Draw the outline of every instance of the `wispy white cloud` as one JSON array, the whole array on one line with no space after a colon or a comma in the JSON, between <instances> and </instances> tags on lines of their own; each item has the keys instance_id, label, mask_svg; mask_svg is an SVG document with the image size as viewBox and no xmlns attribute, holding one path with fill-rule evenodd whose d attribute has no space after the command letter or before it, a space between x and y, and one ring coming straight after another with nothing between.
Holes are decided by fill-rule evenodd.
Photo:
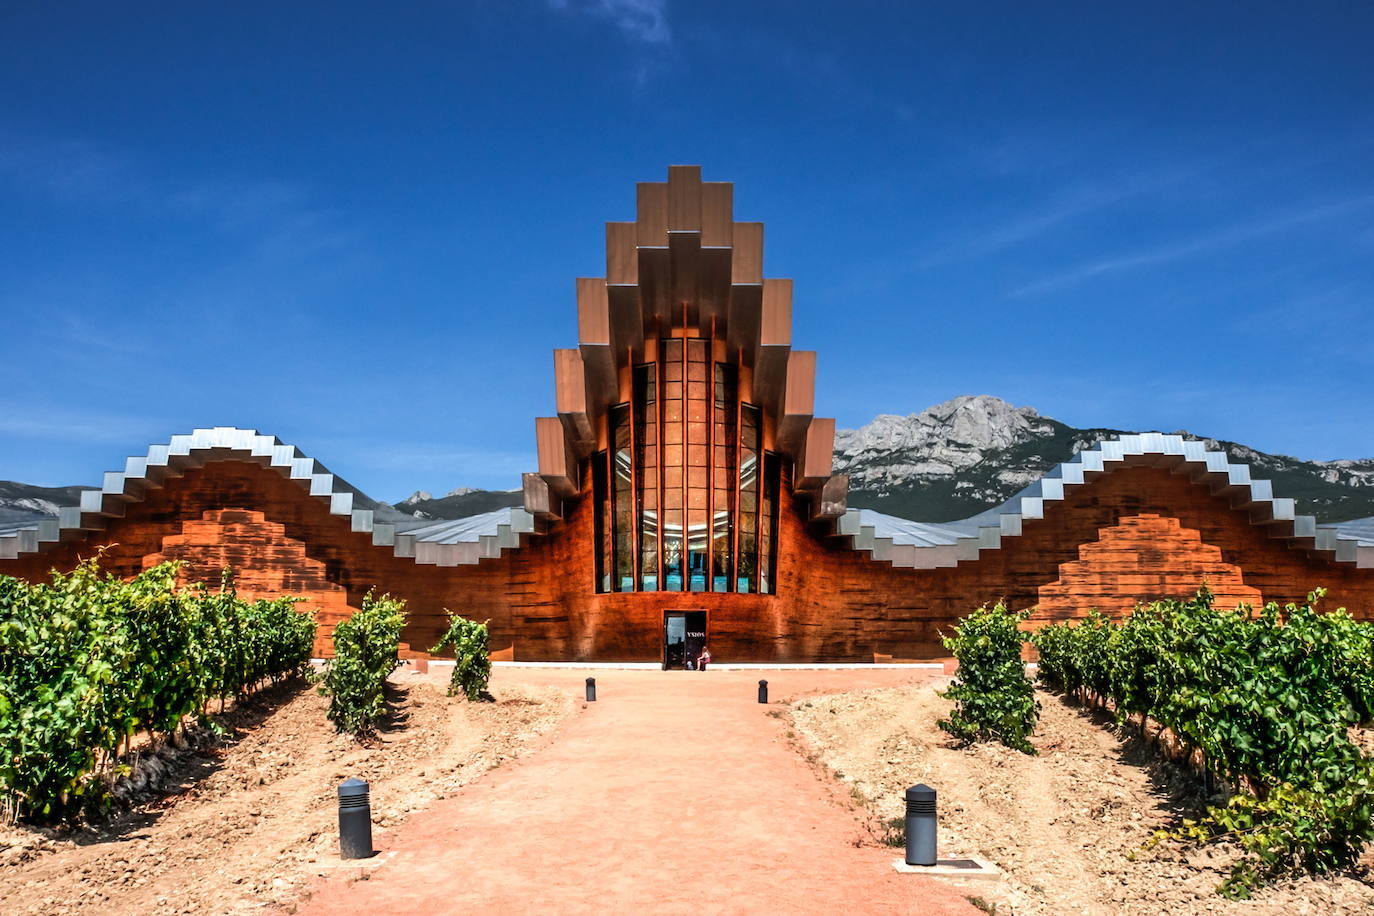
<instances>
[{"instance_id":1,"label":"wispy white cloud","mask_svg":"<svg viewBox=\"0 0 1374 916\"><path fill-rule=\"evenodd\" d=\"M1177 242L1092 260L1037 281L1022 286L1011 293L1012 297L1031 296L1076 286L1101 276L1140 268L1160 265L1220 250L1258 238L1282 233L1315 223L1356 213L1374 204L1374 195L1366 195L1347 200L1322 204L1296 211L1273 215L1269 218L1239 223Z\"/></svg>"},{"instance_id":2,"label":"wispy white cloud","mask_svg":"<svg viewBox=\"0 0 1374 916\"><path fill-rule=\"evenodd\" d=\"M636 43L665 46L671 44L672 36L667 14L667 0L548 0L552 8L605 21L613 25L628 39Z\"/></svg>"},{"instance_id":3,"label":"wispy white cloud","mask_svg":"<svg viewBox=\"0 0 1374 916\"><path fill-rule=\"evenodd\" d=\"M1198 173L1196 169L1179 169L1168 172L1138 175L1106 183L1102 182L1070 188L1041 205L931 251L913 263L911 269L922 270L946 263L986 256L1026 242L1031 242L1067 224L1148 194L1155 193L1189 179Z\"/></svg>"}]
</instances>

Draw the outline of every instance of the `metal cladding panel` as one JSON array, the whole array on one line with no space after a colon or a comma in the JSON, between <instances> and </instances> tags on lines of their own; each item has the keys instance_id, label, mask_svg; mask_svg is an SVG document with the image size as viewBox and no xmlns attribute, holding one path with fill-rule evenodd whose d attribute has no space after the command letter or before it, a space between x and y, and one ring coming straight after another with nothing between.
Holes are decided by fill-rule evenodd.
<instances>
[{"instance_id":1,"label":"metal cladding panel","mask_svg":"<svg viewBox=\"0 0 1374 916\"><path fill-rule=\"evenodd\" d=\"M637 234L638 228L636 223L620 222L607 222L606 227L606 243L607 263L606 284L635 285L639 283Z\"/></svg>"},{"instance_id":2,"label":"metal cladding panel","mask_svg":"<svg viewBox=\"0 0 1374 916\"><path fill-rule=\"evenodd\" d=\"M720 247L727 248L733 246L733 184L726 182L701 182L701 244L705 247Z\"/></svg>"},{"instance_id":3,"label":"metal cladding panel","mask_svg":"<svg viewBox=\"0 0 1374 916\"><path fill-rule=\"evenodd\" d=\"M665 246L669 225L669 185L662 182L641 182L637 186L636 242L638 246Z\"/></svg>"},{"instance_id":4,"label":"metal cladding panel","mask_svg":"<svg viewBox=\"0 0 1374 916\"><path fill-rule=\"evenodd\" d=\"M492 535L484 534L479 537L479 556L483 558L498 558L501 554L501 545L499 535Z\"/></svg>"},{"instance_id":5,"label":"metal cladding panel","mask_svg":"<svg viewBox=\"0 0 1374 916\"><path fill-rule=\"evenodd\" d=\"M524 509L518 508L510 509L509 523L514 531L518 533L532 533L536 532L536 520L534 515Z\"/></svg>"},{"instance_id":6,"label":"metal cladding panel","mask_svg":"<svg viewBox=\"0 0 1374 916\"><path fill-rule=\"evenodd\" d=\"M1169 434L1138 434L1102 441L1053 469L999 507L958 522L935 524L919 523L865 510L850 510L835 520L834 535L853 538L855 548L861 546L856 536L867 525L879 537L892 537L894 546L890 556L905 560L910 549L916 568L934 568L962 560L975 560L981 551L999 549L1006 538L1021 536L1024 520L1044 518L1045 504L1064 500L1068 485L1087 484L1086 474L1108 473L1120 467L1142 465L1171 467L1200 481L1224 473L1225 487L1237 507L1250 507L1252 523L1275 526L1274 536L1325 554L1335 561L1355 564L1374 563L1374 517L1333 526L1318 526L1311 516L1297 515L1294 499L1274 497L1270 480L1252 480L1249 465L1230 463L1224 453L1207 450L1204 443Z\"/></svg>"},{"instance_id":7,"label":"metal cladding panel","mask_svg":"<svg viewBox=\"0 0 1374 916\"><path fill-rule=\"evenodd\" d=\"M849 509L836 520L836 534L851 537L857 534L862 523L863 513L870 510L854 509Z\"/></svg>"},{"instance_id":8,"label":"metal cladding panel","mask_svg":"<svg viewBox=\"0 0 1374 916\"><path fill-rule=\"evenodd\" d=\"M755 222L747 223L736 222L733 226L733 240L734 256L732 260L732 284L763 284L763 248L764 228L762 223Z\"/></svg>"},{"instance_id":9,"label":"metal cladding panel","mask_svg":"<svg viewBox=\"0 0 1374 916\"><path fill-rule=\"evenodd\" d=\"M536 439L539 474L554 492L561 496L571 496L577 491L576 463L562 423L557 417L536 417Z\"/></svg>"},{"instance_id":10,"label":"metal cladding panel","mask_svg":"<svg viewBox=\"0 0 1374 916\"><path fill-rule=\"evenodd\" d=\"M607 346L612 342L606 279L602 278L577 278L576 283L578 315L579 343L584 345Z\"/></svg>"},{"instance_id":11,"label":"metal cladding panel","mask_svg":"<svg viewBox=\"0 0 1374 916\"><path fill-rule=\"evenodd\" d=\"M146 456L126 459L123 472L106 472L102 488L82 491L78 506L61 508L56 518L43 518L22 527L29 531L6 541L20 554L36 553L46 545L62 542L66 531L78 536L105 528L105 518L124 516L128 503L142 501L148 489L160 486L164 477L180 475L181 470L219 461L239 461L270 458L268 465L283 472L310 496L325 500L330 514L349 519L350 532L370 535L371 544L402 558L415 556L415 537L398 535L393 524L377 524L373 510L354 509L358 492L325 469L323 465L273 437L231 427L217 427L171 437L170 443L150 445ZM512 520L519 529L535 532L534 518L524 511L497 510L503 522ZM495 536L494 521L484 533ZM518 535L508 549L519 548Z\"/></svg>"}]
</instances>

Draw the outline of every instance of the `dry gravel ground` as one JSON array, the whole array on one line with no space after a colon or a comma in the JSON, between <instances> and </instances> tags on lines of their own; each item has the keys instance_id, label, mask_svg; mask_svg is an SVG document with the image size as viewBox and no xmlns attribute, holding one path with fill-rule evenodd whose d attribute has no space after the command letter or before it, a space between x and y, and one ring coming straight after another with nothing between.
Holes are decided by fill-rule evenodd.
<instances>
[{"instance_id":1,"label":"dry gravel ground","mask_svg":"<svg viewBox=\"0 0 1374 916\"><path fill-rule=\"evenodd\" d=\"M327 700L304 684L284 685L224 717L233 732L225 740L180 754L160 792L146 794L143 803L105 826L65 835L36 829L0 828L0 914L222 914L252 912L290 903L302 885L337 861L337 784L350 775L371 781L375 839L384 846L386 832L411 812L444 797L501 763L535 747L573 707L571 700L553 690L521 686L496 689L495 703L472 703L445 696L441 677L415 675L406 667L392 676L394 715L370 747L336 734L325 716Z\"/></svg>"},{"instance_id":2,"label":"dry gravel ground","mask_svg":"<svg viewBox=\"0 0 1374 916\"><path fill-rule=\"evenodd\" d=\"M990 859L1006 872L1000 881L961 879L969 895L981 897L1000 914L1241 914L1259 916L1374 913L1374 879L1366 866L1361 876L1296 880L1266 888L1251 902L1230 902L1213 893L1232 861L1228 850L1164 848L1128 859L1159 828L1172 825L1198 804L1189 779L1130 735L1117 735L1105 714L1087 712L1053 694L1039 693L1043 716L1033 741L1040 755L1031 757L994 744L958 749L935 724L950 708L929 686L914 686L850 692L802 699L791 704L790 714L804 753L849 784L853 795L870 808L874 833L883 837L903 811L903 792L908 786L925 781L939 790L940 855L973 854ZM891 836L900 843L900 827Z\"/></svg>"}]
</instances>

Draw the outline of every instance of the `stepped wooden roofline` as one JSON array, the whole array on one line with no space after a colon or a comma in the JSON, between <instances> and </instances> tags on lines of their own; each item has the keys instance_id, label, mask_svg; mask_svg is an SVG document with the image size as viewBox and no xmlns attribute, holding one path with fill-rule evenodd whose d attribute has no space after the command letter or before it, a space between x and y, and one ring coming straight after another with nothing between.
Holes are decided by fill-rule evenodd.
<instances>
[{"instance_id":1,"label":"stepped wooden roofline","mask_svg":"<svg viewBox=\"0 0 1374 916\"><path fill-rule=\"evenodd\" d=\"M540 517L557 517L559 500L579 492L578 461L598 448L597 435L608 407L620 401L620 370L646 359L645 341L673 335L718 337L726 342L726 357L750 369L755 402L776 420L776 449L794 461L793 489L810 498L812 517L835 518L844 513L848 477L832 474L835 420L814 416L817 353L792 348L792 280L763 277L763 223L734 221L732 182L702 182L700 166L669 166L667 181L638 183L636 221L606 223L606 277L576 279L579 340L577 348L554 351L556 417L536 418L538 473L524 475L525 509Z\"/></svg>"}]
</instances>

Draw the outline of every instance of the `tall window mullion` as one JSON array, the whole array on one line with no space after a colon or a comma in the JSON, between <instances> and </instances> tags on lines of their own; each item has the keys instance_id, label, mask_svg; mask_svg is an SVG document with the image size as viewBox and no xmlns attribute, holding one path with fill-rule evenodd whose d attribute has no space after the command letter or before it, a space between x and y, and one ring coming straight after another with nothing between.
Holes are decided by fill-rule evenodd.
<instances>
[{"instance_id":1,"label":"tall window mullion","mask_svg":"<svg viewBox=\"0 0 1374 916\"><path fill-rule=\"evenodd\" d=\"M613 439L612 444L611 481L613 544L613 591L634 591L634 548L633 481L633 458L629 404L621 404L611 409L610 420Z\"/></svg>"},{"instance_id":2,"label":"tall window mullion","mask_svg":"<svg viewBox=\"0 0 1374 916\"><path fill-rule=\"evenodd\" d=\"M660 580L660 462L657 384L657 367L653 362L634 367L633 398L635 417L636 493L638 532L636 588L652 592L658 589Z\"/></svg>"},{"instance_id":3,"label":"tall window mullion","mask_svg":"<svg viewBox=\"0 0 1374 916\"><path fill-rule=\"evenodd\" d=\"M735 366L717 362L713 367L713 418L711 468L713 490L711 532L713 591L732 591L734 586L734 554L737 478L735 461L738 408L737 403Z\"/></svg>"},{"instance_id":4,"label":"tall window mullion","mask_svg":"<svg viewBox=\"0 0 1374 916\"><path fill-rule=\"evenodd\" d=\"M687 457L684 477L686 486L687 550L686 589L690 591L709 591L710 518L711 462L709 447L711 365L708 342L705 338L693 338L686 341L686 362L687 396L685 402Z\"/></svg>"},{"instance_id":5,"label":"tall window mullion","mask_svg":"<svg viewBox=\"0 0 1374 916\"><path fill-rule=\"evenodd\" d=\"M760 459L759 441L760 437L760 416L758 408L752 405L741 405L741 424L739 463L739 489L738 522L740 532L737 563L738 567L737 590L743 592L758 592L758 526Z\"/></svg>"},{"instance_id":6,"label":"tall window mullion","mask_svg":"<svg viewBox=\"0 0 1374 916\"><path fill-rule=\"evenodd\" d=\"M661 350L663 381L661 398L663 403L662 422L659 430L663 438L662 461L662 537L663 577L661 585L662 590L679 591L684 590L685 534L685 463L686 457L684 396L686 387L685 372L684 341L679 337L663 341Z\"/></svg>"},{"instance_id":7,"label":"tall window mullion","mask_svg":"<svg viewBox=\"0 0 1374 916\"><path fill-rule=\"evenodd\" d=\"M776 563L778 540L777 530L778 526L780 463L777 455L770 452L764 454L761 494L759 549L759 592L771 594L776 592Z\"/></svg>"},{"instance_id":8,"label":"tall window mullion","mask_svg":"<svg viewBox=\"0 0 1374 916\"><path fill-rule=\"evenodd\" d=\"M611 529L609 522L611 511L608 485L609 449L595 452L591 459L595 538L594 550L595 570L595 592L606 592L611 590L612 570L611 558L613 554L610 538Z\"/></svg>"}]
</instances>

